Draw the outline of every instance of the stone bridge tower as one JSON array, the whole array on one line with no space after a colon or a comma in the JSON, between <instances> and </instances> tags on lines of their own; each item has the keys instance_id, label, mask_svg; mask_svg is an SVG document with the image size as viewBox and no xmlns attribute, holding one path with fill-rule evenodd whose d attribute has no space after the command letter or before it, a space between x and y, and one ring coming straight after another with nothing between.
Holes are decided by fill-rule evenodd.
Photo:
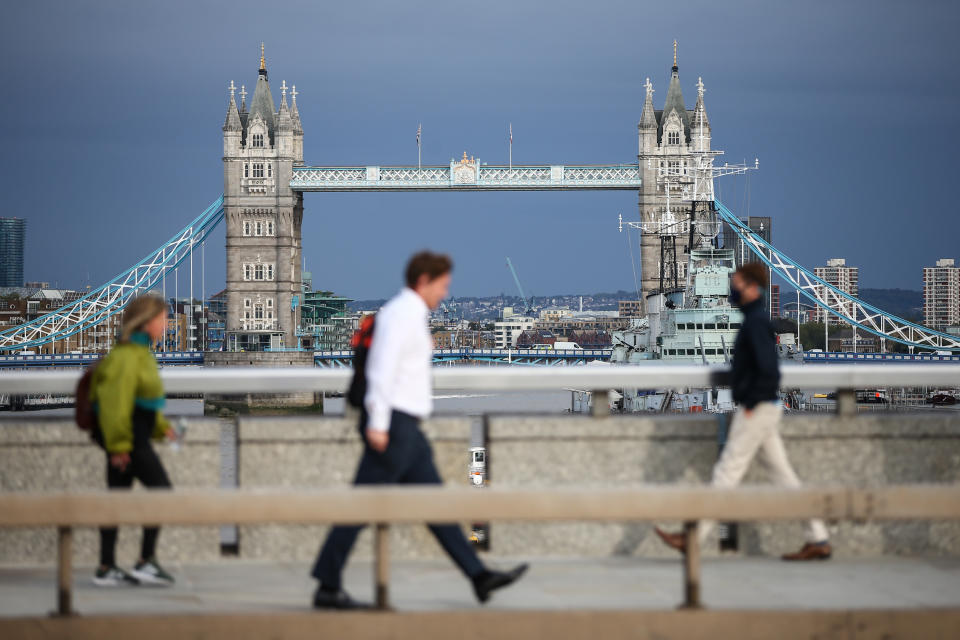
<instances>
[{"instance_id":1,"label":"stone bridge tower","mask_svg":"<svg viewBox=\"0 0 960 640\"><path fill-rule=\"evenodd\" d=\"M710 151L711 131L703 101L703 83L698 81L698 100L693 110L686 109L680 84L675 40L673 66L663 110L654 109L653 86L647 78L645 100L638 126L639 142L638 160L642 177L642 187L639 194L639 214L645 228L641 236L641 257L642 271L641 294L645 303L647 295L661 288L661 264L667 289L674 280L682 286L685 281L690 238L689 223L692 203L682 201L679 188L671 190L668 209L667 187L663 178L664 172L682 176L681 180L692 181L697 161L696 151ZM671 239L662 240L658 227L676 232ZM704 212L697 210L698 217Z\"/></svg>"},{"instance_id":2,"label":"stone bridge tower","mask_svg":"<svg viewBox=\"0 0 960 640\"><path fill-rule=\"evenodd\" d=\"M226 349L230 351L262 351L269 349L297 347L302 299L301 271L303 194L289 188L293 166L303 165L303 132L297 107L295 85L291 94L292 104L288 107L286 82L282 83L280 108L275 110L262 44L260 64L252 98L248 108L245 87L240 86L241 105L236 104L234 83L230 82L230 100L223 129L224 203L226 230L226 288L227 294Z\"/></svg>"}]
</instances>

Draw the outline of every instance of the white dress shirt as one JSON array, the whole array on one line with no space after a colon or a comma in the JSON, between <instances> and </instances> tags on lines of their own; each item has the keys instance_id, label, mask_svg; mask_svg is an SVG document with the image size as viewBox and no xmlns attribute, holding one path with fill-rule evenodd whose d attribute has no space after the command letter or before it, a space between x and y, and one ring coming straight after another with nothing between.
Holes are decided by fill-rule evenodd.
<instances>
[{"instance_id":1,"label":"white dress shirt","mask_svg":"<svg viewBox=\"0 0 960 640\"><path fill-rule=\"evenodd\" d=\"M421 418L428 417L432 409L432 384L431 371L433 352L428 324L429 310L423 299L412 289L405 287L382 307L376 316L372 341L366 365L367 388L364 403L369 417L367 427L379 431L388 431L392 411L396 410Z\"/></svg>"}]
</instances>

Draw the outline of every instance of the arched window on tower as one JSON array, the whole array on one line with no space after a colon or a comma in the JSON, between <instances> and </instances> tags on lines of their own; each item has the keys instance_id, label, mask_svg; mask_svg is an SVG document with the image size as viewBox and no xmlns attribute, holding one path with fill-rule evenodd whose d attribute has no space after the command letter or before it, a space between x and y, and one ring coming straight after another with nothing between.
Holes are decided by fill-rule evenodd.
<instances>
[{"instance_id":1,"label":"arched window on tower","mask_svg":"<svg viewBox=\"0 0 960 640\"><path fill-rule=\"evenodd\" d=\"M678 131L669 131L667 135L668 139L668 145L680 145L680 135Z\"/></svg>"},{"instance_id":2,"label":"arched window on tower","mask_svg":"<svg viewBox=\"0 0 960 640\"><path fill-rule=\"evenodd\" d=\"M267 176L268 178L272 177L272 163L267 163Z\"/></svg>"},{"instance_id":3,"label":"arched window on tower","mask_svg":"<svg viewBox=\"0 0 960 640\"><path fill-rule=\"evenodd\" d=\"M264 174L264 167L263 163L253 163L253 178L263 178Z\"/></svg>"},{"instance_id":4,"label":"arched window on tower","mask_svg":"<svg viewBox=\"0 0 960 640\"><path fill-rule=\"evenodd\" d=\"M249 163L245 163L244 166L244 178L249 178Z\"/></svg>"},{"instance_id":5,"label":"arched window on tower","mask_svg":"<svg viewBox=\"0 0 960 640\"><path fill-rule=\"evenodd\" d=\"M262 133L256 133L258 134L253 134L252 139L252 147L258 148L262 148L264 145L264 137Z\"/></svg>"}]
</instances>

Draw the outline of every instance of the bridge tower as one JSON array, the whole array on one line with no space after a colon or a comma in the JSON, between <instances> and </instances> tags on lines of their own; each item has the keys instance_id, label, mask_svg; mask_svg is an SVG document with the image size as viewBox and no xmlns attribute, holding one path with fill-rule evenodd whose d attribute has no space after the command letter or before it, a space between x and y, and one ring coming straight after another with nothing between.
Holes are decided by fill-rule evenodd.
<instances>
[{"instance_id":1,"label":"bridge tower","mask_svg":"<svg viewBox=\"0 0 960 640\"><path fill-rule=\"evenodd\" d=\"M664 282L685 281L691 239L690 225L692 209L697 219L704 217L706 204L693 205L682 198L680 183L692 184L700 157L697 153L710 151L711 130L703 102L703 83L698 81L698 100L693 110L686 109L680 84L677 57L677 44L675 40L672 70L663 109L655 109L653 99L654 89L648 77L645 84L646 94L638 129L639 146L638 160L642 178L642 187L639 193L639 211L643 229L641 235L641 266L642 270L641 293L645 303L647 295L659 289L662 277ZM661 264L662 255L672 264Z\"/></svg>"},{"instance_id":2,"label":"bridge tower","mask_svg":"<svg viewBox=\"0 0 960 640\"><path fill-rule=\"evenodd\" d=\"M241 85L239 109L235 99L235 84L230 83L230 100L223 129L224 203L226 230L226 285L227 295L226 348L230 351L252 351L296 347L302 300L301 272L303 195L289 188L293 165L303 165L303 131L297 107L295 85L291 95L292 105L288 106L286 82L282 83L280 108L276 110L268 79L265 56L261 45L260 65L252 98L248 108L245 87Z\"/></svg>"}]
</instances>

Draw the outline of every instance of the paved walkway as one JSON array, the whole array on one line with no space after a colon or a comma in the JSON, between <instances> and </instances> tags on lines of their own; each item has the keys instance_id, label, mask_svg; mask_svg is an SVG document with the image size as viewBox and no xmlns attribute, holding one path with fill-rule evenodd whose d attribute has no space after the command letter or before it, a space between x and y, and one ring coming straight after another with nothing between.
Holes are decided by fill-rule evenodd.
<instances>
[{"instance_id":1,"label":"paved walkway","mask_svg":"<svg viewBox=\"0 0 960 640\"><path fill-rule=\"evenodd\" d=\"M706 560L703 565L703 601L710 608L767 609L810 609L960 607L960 558L911 558L887 557L876 559L844 559L812 564L786 564L770 558L723 558ZM96 588L88 581L93 569L75 567L74 609L85 614L128 613L172 613L277 610L307 610L314 585L303 565L256 564L225 561L216 565L171 567L179 582L172 588L139 587L111 589ZM495 595L487 607L499 609L673 609L681 600L681 568L679 560L620 558L586 559L535 559L527 576L516 585ZM392 567L391 595L395 608L408 611L465 609L477 607L468 583L445 561L399 562ZM46 568L0 568L0 616L45 615L55 607L55 580L53 567ZM345 576L345 586L357 598L370 598L372 569L370 563L352 562ZM496 566L509 566L512 562L501 559Z\"/></svg>"}]
</instances>

